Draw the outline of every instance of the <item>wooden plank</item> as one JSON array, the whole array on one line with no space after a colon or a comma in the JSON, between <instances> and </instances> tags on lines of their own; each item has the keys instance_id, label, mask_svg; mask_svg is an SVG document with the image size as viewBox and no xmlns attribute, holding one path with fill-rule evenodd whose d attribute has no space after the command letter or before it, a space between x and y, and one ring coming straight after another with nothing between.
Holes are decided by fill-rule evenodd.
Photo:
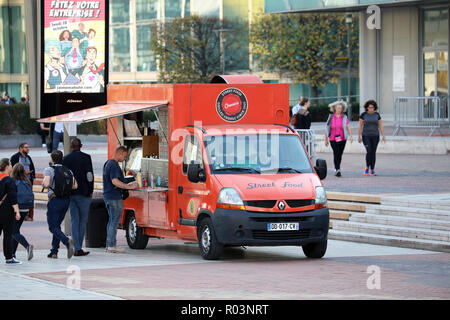
<instances>
[{"instance_id":1,"label":"wooden plank","mask_svg":"<svg viewBox=\"0 0 450 320\"><path fill-rule=\"evenodd\" d=\"M365 205L361 204L350 203L346 202L332 201L328 201L328 208L331 209L346 211L363 212L365 212Z\"/></svg>"},{"instance_id":2,"label":"wooden plank","mask_svg":"<svg viewBox=\"0 0 450 320\"><path fill-rule=\"evenodd\" d=\"M331 210L329 211L330 215L330 219L342 220L349 221L349 219L351 215L350 213L346 211L335 210Z\"/></svg>"},{"instance_id":3,"label":"wooden plank","mask_svg":"<svg viewBox=\"0 0 450 320\"><path fill-rule=\"evenodd\" d=\"M327 198L328 200L349 201L353 202L370 203L381 204L381 196L377 195L363 194L352 193L340 192L332 192L328 191L327 194Z\"/></svg>"}]
</instances>

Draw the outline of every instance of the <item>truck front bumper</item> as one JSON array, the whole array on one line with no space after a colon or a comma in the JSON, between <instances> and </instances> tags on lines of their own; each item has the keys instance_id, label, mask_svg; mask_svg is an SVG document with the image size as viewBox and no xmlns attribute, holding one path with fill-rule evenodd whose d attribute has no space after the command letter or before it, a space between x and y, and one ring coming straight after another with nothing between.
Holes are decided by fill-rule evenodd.
<instances>
[{"instance_id":1,"label":"truck front bumper","mask_svg":"<svg viewBox=\"0 0 450 320\"><path fill-rule=\"evenodd\" d=\"M225 245L236 246L271 246L294 245L303 245L309 243L325 241L327 238L329 226L329 209L325 208L308 211L285 213L265 213L244 211L223 209L217 208L212 216L212 220L218 242ZM299 230L287 231L268 231L268 224L278 222L299 222Z\"/></svg>"}]
</instances>

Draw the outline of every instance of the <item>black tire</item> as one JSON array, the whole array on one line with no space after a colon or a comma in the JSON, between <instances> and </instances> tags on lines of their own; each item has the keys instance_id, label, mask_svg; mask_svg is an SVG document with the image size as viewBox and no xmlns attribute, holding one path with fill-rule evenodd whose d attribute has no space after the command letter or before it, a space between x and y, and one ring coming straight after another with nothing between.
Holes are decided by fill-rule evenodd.
<instances>
[{"instance_id":1,"label":"black tire","mask_svg":"<svg viewBox=\"0 0 450 320\"><path fill-rule=\"evenodd\" d=\"M133 249L145 249L148 243L149 238L148 236L144 234L143 230L144 229L138 226L137 227L135 215L134 213L130 213L127 215L126 226L126 236L127 242L130 248Z\"/></svg>"},{"instance_id":2,"label":"black tire","mask_svg":"<svg viewBox=\"0 0 450 320\"><path fill-rule=\"evenodd\" d=\"M316 243L312 243L305 245L302 246L303 251L306 257L316 259L322 258L325 254L327 249L327 240L324 241Z\"/></svg>"},{"instance_id":3,"label":"black tire","mask_svg":"<svg viewBox=\"0 0 450 320\"><path fill-rule=\"evenodd\" d=\"M220 258L223 252L223 248L224 248L223 244L218 242L216 236L215 231L210 218L204 218L200 223L197 229L197 234L200 251L202 257L206 260L216 260Z\"/></svg>"}]
</instances>

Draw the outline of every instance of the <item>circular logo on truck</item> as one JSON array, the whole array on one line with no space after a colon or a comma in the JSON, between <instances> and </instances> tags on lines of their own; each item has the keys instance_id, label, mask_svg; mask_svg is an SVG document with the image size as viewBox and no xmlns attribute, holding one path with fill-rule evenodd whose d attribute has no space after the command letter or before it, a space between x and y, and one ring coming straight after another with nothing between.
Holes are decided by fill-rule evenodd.
<instances>
[{"instance_id":1,"label":"circular logo on truck","mask_svg":"<svg viewBox=\"0 0 450 320\"><path fill-rule=\"evenodd\" d=\"M219 95L216 101L216 109L220 117L224 120L228 122L234 122L238 121L244 117L246 113L248 108L248 104L247 99L243 92L238 89L234 88L229 88L222 91Z\"/></svg>"}]
</instances>

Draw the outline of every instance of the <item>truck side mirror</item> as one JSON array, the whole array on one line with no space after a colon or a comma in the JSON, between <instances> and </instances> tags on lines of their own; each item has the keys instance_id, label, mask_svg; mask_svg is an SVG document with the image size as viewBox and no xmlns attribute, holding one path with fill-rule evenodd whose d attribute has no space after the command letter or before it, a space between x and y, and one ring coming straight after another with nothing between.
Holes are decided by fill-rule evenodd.
<instances>
[{"instance_id":1,"label":"truck side mirror","mask_svg":"<svg viewBox=\"0 0 450 320\"><path fill-rule=\"evenodd\" d=\"M204 169L201 168L199 163L194 163L196 162L192 161L191 162L188 166L187 176L189 181L194 183L203 182L207 179L204 178L206 178L205 174Z\"/></svg>"},{"instance_id":2,"label":"truck side mirror","mask_svg":"<svg viewBox=\"0 0 450 320\"><path fill-rule=\"evenodd\" d=\"M327 165L326 160L320 158L316 160L316 163L315 170L317 174L321 180L325 179L327 175Z\"/></svg>"}]
</instances>

